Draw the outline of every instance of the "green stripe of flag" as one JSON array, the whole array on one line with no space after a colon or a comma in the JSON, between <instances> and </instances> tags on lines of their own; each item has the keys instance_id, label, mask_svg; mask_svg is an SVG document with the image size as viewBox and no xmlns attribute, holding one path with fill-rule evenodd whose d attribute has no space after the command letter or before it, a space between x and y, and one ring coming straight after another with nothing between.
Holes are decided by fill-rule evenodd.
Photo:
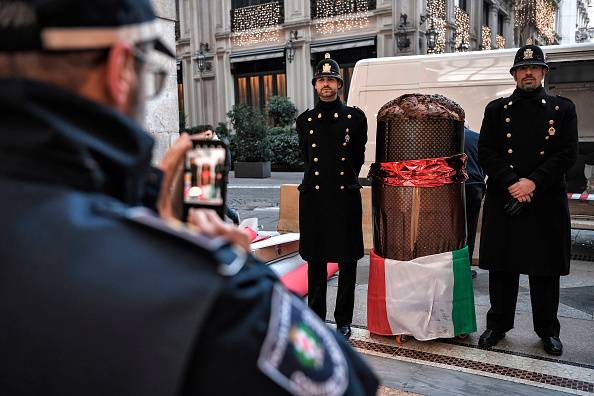
<instances>
[{"instance_id":1,"label":"green stripe of flag","mask_svg":"<svg viewBox=\"0 0 594 396\"><path fill-rule=\"evenodd\" d=\"M454 285L452 309L452 316L454 327L454 334L457 335L473 333L477 331L472 282L472 280L469 263L468 248L464 247L463 249L457 250L452 252L454 279Z\"/></svg>"}]
</instances>

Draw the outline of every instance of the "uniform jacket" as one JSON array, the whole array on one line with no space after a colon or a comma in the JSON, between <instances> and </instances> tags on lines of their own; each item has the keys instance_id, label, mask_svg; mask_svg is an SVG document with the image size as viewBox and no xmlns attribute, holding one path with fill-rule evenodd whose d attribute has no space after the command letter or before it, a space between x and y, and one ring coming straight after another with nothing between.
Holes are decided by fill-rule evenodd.
<instances>
[{"instance_id":1,"label":"uniform jacket","mask_svg":"<svg viewBox=\"0 0 594 396\"><path fill-rule=\"evenodd\" d=\"M565 174L575 161L577 153L577 119L575 106L569 99L549 95L542 86L539 90L529 93L516 89L510 97L493 101L486 107L479 142L479 161L488 176L486 197L484 205L480 253L480 267L484 269L508 271L534 275L565 275L569 273L570 235L570 221L566 193ZM529 178L537 185L532 202L527 204L519 215L512 217L505 215L503 207L512 197L506 189L520 178Z\"/></svg>"},{"instance_id":2,"label":"uniform jacket","mask_svg":"<svg viewBox=\"0 0 594 396\"><path fill-rule=\"evenodd\" d=\"M145 209L133 206L140 202L150 165L152 139L134 123L110 109L54 87L36 82L14 79L0 81L0 319L0 388L5 395L194 395L241 394L276 395L299 394L299 385L289 378L298 369L309 379L316 378L347 395L374 394L378 381L362 360L320 321L308 319L314 315L280 285L275 275L265 266L222 242L201 237L176 224L174 228ZM289 334L277 331L280 323L304 330L317 343L316 356L325 358L317 364L295 358L301 347ZM269 345L285 348L275 352Z\"/></svg>"},{"instance_id":3,"label":"uniform jacket","mask_svg":"<svg viewBox=\"0 0 594 396\"><path fill-rule=\"evenodd\" d=\"M338 98L335 102L327 103L320 101L313 110L307 110L298 117L297 124L300 146L305 168L303 180L299 187L300 194L299 205L300 243L300 254L305 260L332 262L340 262L357 260L363 256L361 186L358 180L358 175L364 162L367 137L367 121L363 112L358 108L346 106Z\"/></svg>"}]
</instances>

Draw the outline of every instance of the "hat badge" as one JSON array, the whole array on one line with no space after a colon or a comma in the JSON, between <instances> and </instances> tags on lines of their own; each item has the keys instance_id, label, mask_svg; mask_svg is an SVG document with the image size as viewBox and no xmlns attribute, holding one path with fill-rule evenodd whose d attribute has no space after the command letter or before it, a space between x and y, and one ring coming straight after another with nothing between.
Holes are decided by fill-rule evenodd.
<instances>
[{"instance_id":1,"label":"hat badge","mask_svg":"<svg viewBox=\"0 0 594 396\"><path fill-rule=\"evenodd\" d=\"M323 73L329 73L331 70L331 65L329 63L325 63L323 66Z\"/></svg>"},{"instance_id":2,"label":"hat badge","mask_svg":"<svg viewBox=\"0 0 594 396\"><path fill-rule=\"evenodd\" d=\"M529 59L533 59L533 55L534 53L532 49L526 49L524 52L523 59L525 60Z\"/></svg>"},{"instance_id":3,"label":"hat badge","mask_svg":"<svg viewBox=\"0 0 594 396\"><path fill-rule=\"evenodd\" d=\"M325 59L330 59L330 54L329 53L325 53Z\"/></svg>"}]
</instances>

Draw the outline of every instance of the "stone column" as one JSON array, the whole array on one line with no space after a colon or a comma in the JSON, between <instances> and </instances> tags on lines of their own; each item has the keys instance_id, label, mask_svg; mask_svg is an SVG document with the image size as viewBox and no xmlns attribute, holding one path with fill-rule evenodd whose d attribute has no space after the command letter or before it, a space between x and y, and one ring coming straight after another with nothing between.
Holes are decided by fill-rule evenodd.
<instances>
[{"instance_id":1,"label":"stone column","mask_svg":"<svg viewBox=\"0 0 594 396\"><path fill-rule=\"evenodd\" d=\"M153 154L153 162L158 163L165 152L177 138L179 135L179 113L177 89L177 75L176 60L165 57L159 57L159 61L164 68L168 71L168 75L164 89L160 96L147 102L144 117L144 124L146 129L155 139L155 148ZM162 39L170 49L175 50L175 23L176 19L175 8L175 3L172 1L160 0L155 0L154 3L156 13L159 18L159 22L162 33Z\"/></svg>"},{"instance_id":2,"label":"stone column","mask_svg":"<svg viewBox=\"0 0 594 396\"><path fill-rule=\"evenodd\" d=\"M489 23L491 30L491 48L497 48L497 46L496 37L498 33L497 28L498 30L498 7L497 7L493 4L491 7L489 14Z\"/></svg>"},{"instance_id":3,"label":"stone column","mask_svg":"<svg viewBox=\"0 0 594 396\"><path fill-rule=\"evenodd\" d=\"M311 55L309 43L296 41L295 46L295 59L291 62L286 61L287 96L295 105L300 113L306 109L313 107L313 89L311 83L313 76L311 64Z\"/></svg>"}]
</instances>

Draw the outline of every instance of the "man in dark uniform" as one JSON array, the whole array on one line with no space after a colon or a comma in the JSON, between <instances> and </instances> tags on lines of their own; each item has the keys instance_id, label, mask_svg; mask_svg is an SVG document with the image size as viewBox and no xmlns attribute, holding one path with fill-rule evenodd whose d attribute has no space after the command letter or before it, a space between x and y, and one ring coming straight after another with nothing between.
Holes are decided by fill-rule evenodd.
<instances>
[{"instance_id":1,"label":"man in dark uniform","mask_svg":"<svg viewBox=\"0 0 594 396\"><path fill-rule=\"evenodd\" d=\"M559 300L559 277L568 274L570 265L570 220L566 192L565 174L575 161L577 153L577 117L574 104L568 99L548 94L541 84L549 69L542 51L538 46L526 45L517 52L514 64L510 71L518 86L511 96L493 101L486 108L479 141L479 161L488 176L486 197L484 205L479 264L480 268L489 270L489 288L491 307L487 314L487 330L480 336L479 345L488 348L497 344L513 326L520 273L529 275L534 330L542 340L545 352L552 355L561 355L560 324L557 315Z\"/></svg>"},{"instance_id":2,"label":"man in dark uniform","mask_svg":"<svg viewBox=\"0 0 594 396\"><path fill-rule=\"evenodd\" d=\"M312 83L320 99L313 110L307 110L297 118L297 128L305 169L303 180L299 187L300 254L308 263L308 305L325 321L326 315L327 262L336 262L339 266L338 290L334 315L338 329L346 338L350 337L353 312L357 262L364 254L362 232L361 186L357 178L364 162L367 137L367 121L365 115L360 109L344 105L337 94L343 83L338 64L328 55L317 65Z\"/></svg>"},{"instance_id":3,"label":"man in dark uniform","mask_svg":"<svg viewBox=\"0 0 594 396\"><path fill-rule=\"evenodd\" d=\"M141 83L157 65L147 68L149 50L158 49L174 57L158 40L158 23L148 0L76 1L61 0L33 1L0 1L0 284L0 388L3 395L262 395L373 395L378 385L376 377L350 347L297 298L287 291L268 268L223 238L209 238L177 222L162 220L148 209L137 206L146 190L153 141L134 120L145 100ZM202 217L194 224L212 235L220 225L212 212L194 212ZM174 155L165 158L175 170L190 145L186 135ZM164 175L161 196L166 196L174 176L169 172ZM161 198L159 205L162 216L166 211Z\"/></svg>"}]
</instances>

